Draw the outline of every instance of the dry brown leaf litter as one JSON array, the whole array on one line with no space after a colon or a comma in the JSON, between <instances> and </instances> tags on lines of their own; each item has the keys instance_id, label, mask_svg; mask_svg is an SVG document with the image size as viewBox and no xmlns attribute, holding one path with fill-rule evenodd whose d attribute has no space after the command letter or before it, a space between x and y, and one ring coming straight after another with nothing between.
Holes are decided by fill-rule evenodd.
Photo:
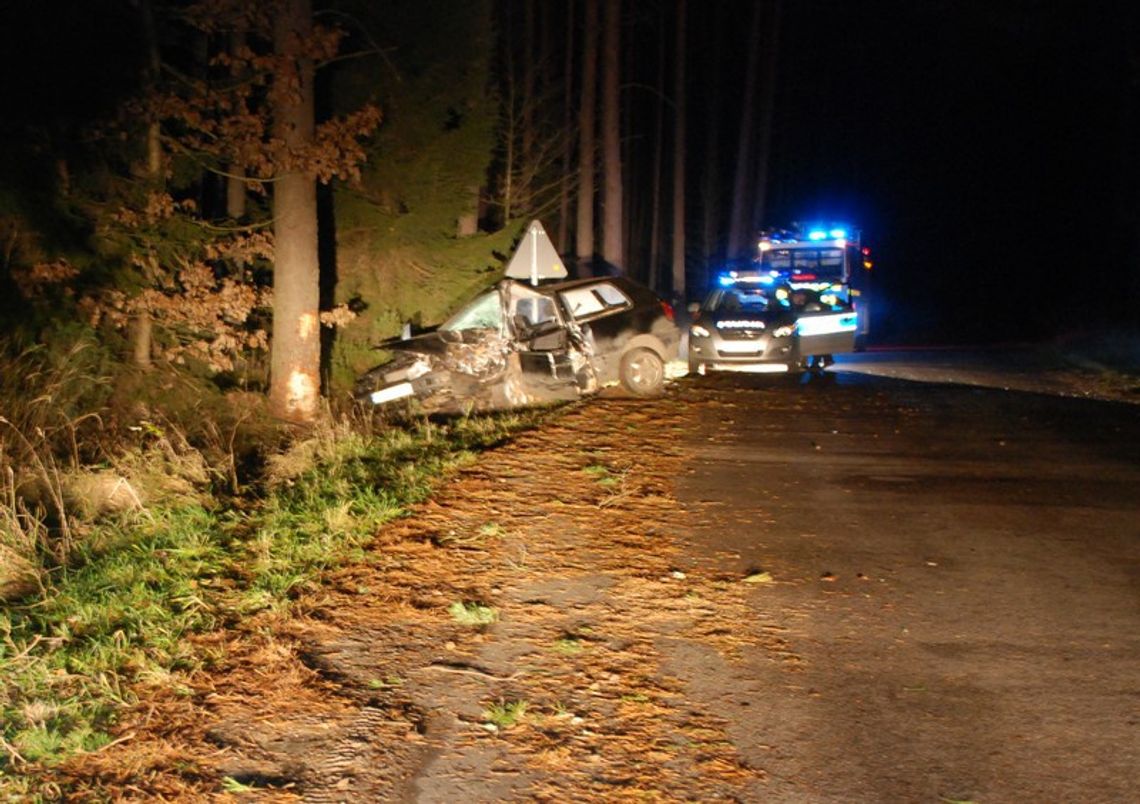
<instances>
[{"instance_id":1,"label":"dry brown leaf litter","mask_svg":"<svg viewBox=\"0 0 1140 804\"><path fill-rule=\"evenodd\" d=\"M605 800L728 799L742 797L764 774L740 761L718 714L687 699L683 683L661 672L660 638L692 640L714 648L729 660L751 647L791 656L780 634L747 623L744 585L692 568L678 568L686 516L671 495L672 481L684 468L685 409L679 400L669 398L648 403L601 399L568 412L557 424L521 437L444 482L435 498L378 534L368 562L344 569L299 603L291 620L262 615L239 632L213 634L202 642L224 657L213 670L178 680L194 693L180 696L176 687L143 691L143 702L122 730L132 738L74 763L66 770L80 797L159 800L232 799L220 786L225 776L246 786L240 798L271 801L377 800L482 788L488 798ZM486 628L458 625L447 610L456 600L495 607L499 621ZM487 712L524 701L526 710L515 724L492 728Z\"/></svg>"}]
</instances>

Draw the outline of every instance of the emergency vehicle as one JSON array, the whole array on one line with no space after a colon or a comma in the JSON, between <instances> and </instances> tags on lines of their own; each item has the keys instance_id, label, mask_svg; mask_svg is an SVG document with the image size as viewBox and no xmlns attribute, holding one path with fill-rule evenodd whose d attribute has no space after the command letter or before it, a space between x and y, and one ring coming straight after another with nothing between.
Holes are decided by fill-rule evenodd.
<instances>
[{"instance_id":1,"label":"emergency vehicle","mask_svg":"<svg viewBox=\"0 0 1140 804\"><path fill-rule=\"evenodd\" d=\"M865 293L867 272L871 269L870 249L862 245L859 232L847 226L812 227L766 232L760 237L756 257L719 274L716 286L695 310L689 338L689 370L782 371L824 368L834 360L832 355L861 349L869 330Z\"/></svg>"}]
</instances>

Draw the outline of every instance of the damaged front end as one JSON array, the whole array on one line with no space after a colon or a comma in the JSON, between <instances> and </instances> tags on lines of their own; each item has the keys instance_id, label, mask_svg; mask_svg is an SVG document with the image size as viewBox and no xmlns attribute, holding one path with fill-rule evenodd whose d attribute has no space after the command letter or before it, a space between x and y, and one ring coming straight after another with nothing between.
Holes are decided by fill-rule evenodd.
<instances>
[{"instance_id":1,"label":"damaged front end","mask_svg":"<svg viewBox=\"0 0 1140 804\"><path fill-rule=\"evenodd\" d=\"M362 375L356 386L356 399L382 405L405 399L415 399L425 412L459 412L500 407L506 394L499 386L509 381L512 348L509 340L494 331L466 330L434 333L384 346L393 352L392 359Z\"/></svg>"}]
</instances>

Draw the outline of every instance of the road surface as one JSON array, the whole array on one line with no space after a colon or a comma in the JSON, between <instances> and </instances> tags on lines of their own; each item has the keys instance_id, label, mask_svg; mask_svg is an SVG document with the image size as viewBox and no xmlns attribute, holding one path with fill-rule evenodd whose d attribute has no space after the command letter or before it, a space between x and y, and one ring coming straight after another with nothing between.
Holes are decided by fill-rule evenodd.
<instances>
[{"instance_id":1,"label":"road surface","mask_svg":"<svg viewBox=\"0 0 1140 804\"><path fill-rule=\"evenodd\" d=\"M1140 801L1140 411L1134 406L988 389L915 383L840 373L804 384L741 376L700 379L685 392L718 401L693 407L700 414L690 441L696 458L677 495L696 515L691 554L696 565L709 560L731 572L765 578L751 598L753 616L786 642L787 656L760 654L735 666L681 646L673 654L701 699L723 701L732 714L730 734L746 758L769 774L765 799L794 801Z\"/></svg>"},{"instance_id":2,"label":"road surface","mask_svg":"<svg viewBox=\"0 0 1140 804\"><path fill-rule=\"evenodd\" d=\"M1120 403L882 377L883 367L935 370L912 354L867 372L841 371L813 378L730 375L683 379L658 400L604 396L569 408L447 478L430 499L381 531L363 557L299 597L291 615L209 637L224 648L216 666L179 678L181 693L152 692L123 723L123 737L70 769L92 799L213 800L226 788L251 801L739 800L753 802L1140 802L1140 407ZM938 364L937 372L968 370L978 380L977 363L957 355Z\"/></svg>"}]
</instances>

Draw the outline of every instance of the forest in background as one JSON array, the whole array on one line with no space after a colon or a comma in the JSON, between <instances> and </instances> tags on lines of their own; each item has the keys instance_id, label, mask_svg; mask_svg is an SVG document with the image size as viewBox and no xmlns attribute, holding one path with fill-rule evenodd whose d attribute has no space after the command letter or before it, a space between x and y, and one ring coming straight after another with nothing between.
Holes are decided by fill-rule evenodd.
<instances>
[{"instance_id":1,"label":"forest in background","mask_svg":"<svg viewBox=\"0 0 1140 804\"><path fill-rule=\"evenodd\" d=\"M606 0L367 3L350 1L312 5L307 57L313 64L314 140L302 157L281 145L279 108L289 81L274 45L273 24L288 4L149 0L139 3L71 4L67 38L48 53L44 10L23 9L8 31L24 30L25 84L17 88L0 133L7 146L0 171L0 232L4 241L5 328L29 343L84 324L114 355L144 368L157 360L206 374L225 386L264 388L272 334L276 204L285 177L297 166L316 181L323 387L342 392L375 357L370 347L405 324L434 325L477 287L492 281L526 221L540 217L576 273L622 271L679 300L704 281L709 260L742 250L761 220L772 100L778 3L721 3L709 14L688 12L684 0L632 4ZM700 127L686 127L686 85L702 85L693 102L708 110ZM685 58L685 42L696 35L719 55Z\"/></svg>"}]
</instances>

